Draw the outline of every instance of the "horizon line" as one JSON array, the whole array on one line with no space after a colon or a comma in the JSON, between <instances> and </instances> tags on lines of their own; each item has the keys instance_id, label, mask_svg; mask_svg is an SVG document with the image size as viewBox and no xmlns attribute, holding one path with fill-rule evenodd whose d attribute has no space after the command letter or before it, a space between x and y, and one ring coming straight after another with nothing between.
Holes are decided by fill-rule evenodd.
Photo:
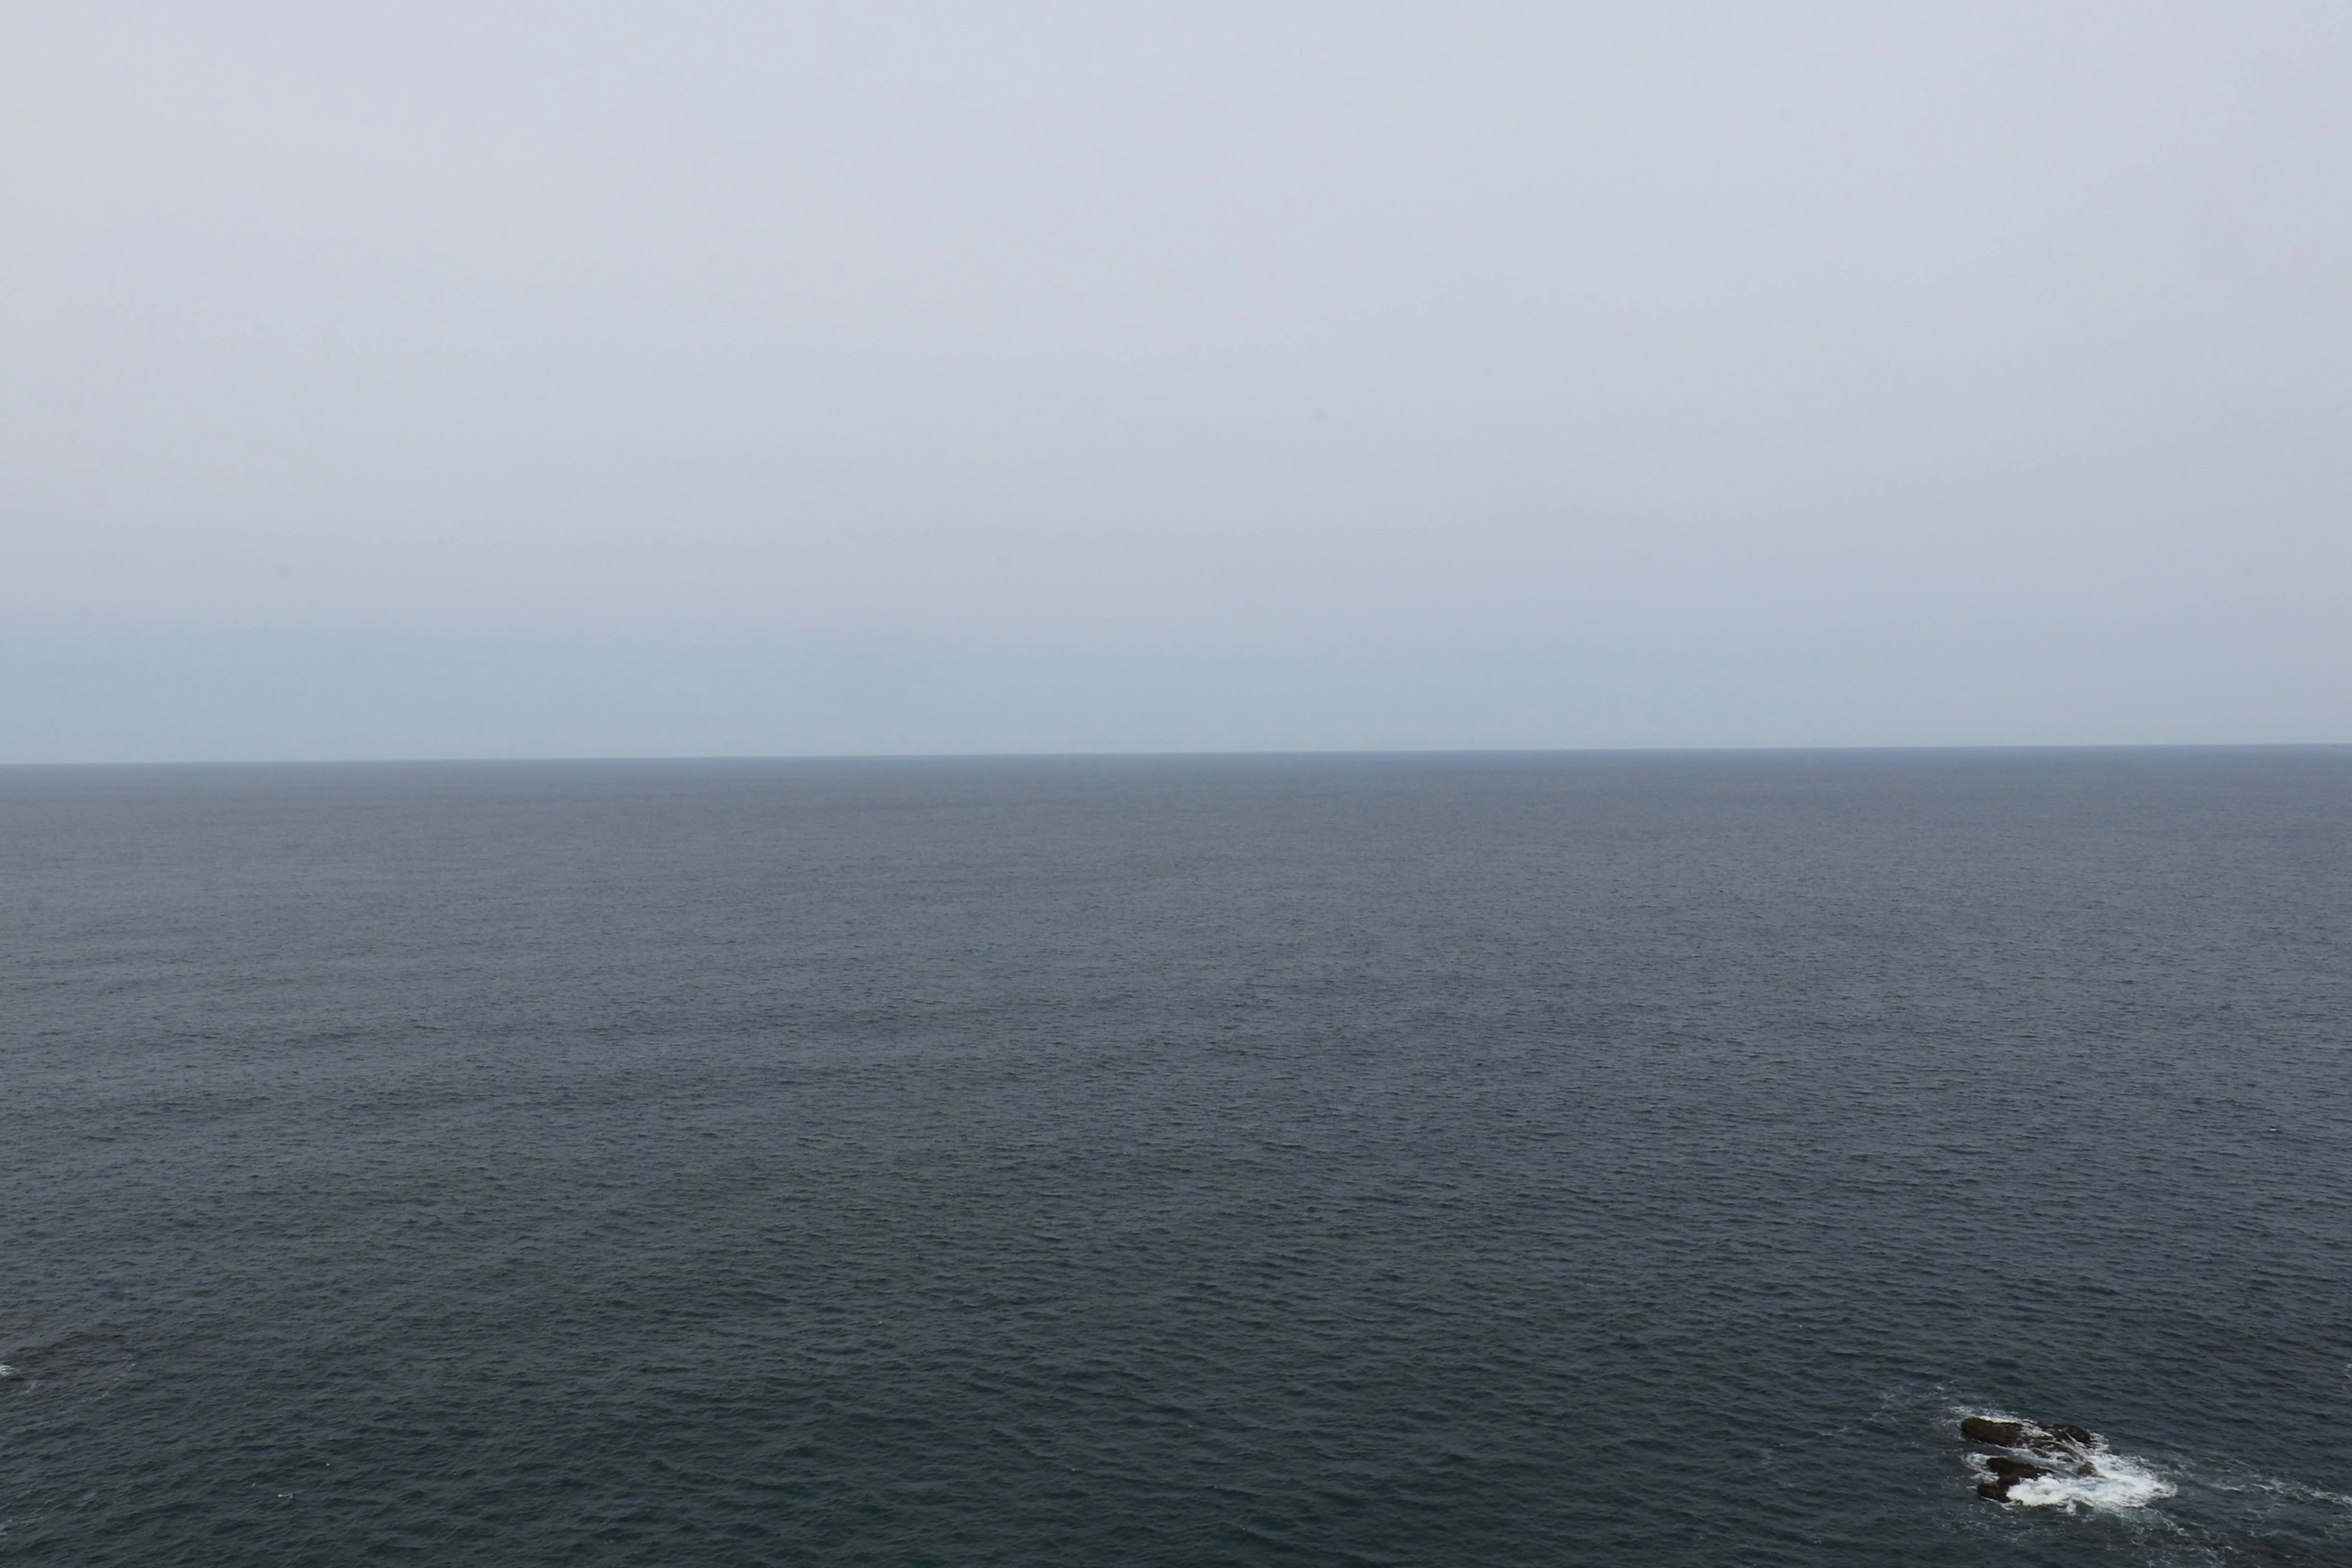
<instances>
[{"instance_id":1,"label":"horizon line","mask_svg":"<svg viewBox=\"0 0 2352 1568\"><path fill-rule=\"evenodd\" d=\"M573 766L795 763L1339 759L1780 756L1987 753L2125 753L2352 752L2352 741L2312 742L1937 742L1520 747L1337 748L1070 751L677 753L323 757L278 757L90 761L0 761L0 772L267 768Z\"/></svg>"}]
</instances>

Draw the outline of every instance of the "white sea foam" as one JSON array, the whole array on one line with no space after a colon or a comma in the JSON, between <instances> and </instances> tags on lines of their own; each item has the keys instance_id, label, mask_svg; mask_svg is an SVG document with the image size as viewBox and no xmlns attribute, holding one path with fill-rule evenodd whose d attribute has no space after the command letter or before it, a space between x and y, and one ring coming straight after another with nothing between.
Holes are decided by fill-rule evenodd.
<instances>
[{"instance_id":1,"label":"white sea foam","mask_svg":"<svg viewBox=\"0 0 2352 1568\"><path fill-rule=\"evenodd\" d=\"M15 1367L5 1364L0 1364L0 1381L15 1377L19 1374Z\"/></svg>"},{"instance_id":2,"label":"white sea foam","mask_svg":"<svg viewBox=\"0 0 2352 1568\"><path fill-rule=\"evenodd\" d=\"M2176 1487L2141 1462L2101 1448L2084 1453L2083 1461L2092 1473L2081 1476L2053 1475L2021 1482L2009 1490L2007 1501L2027 1507L2089 1508L2104 1510L2135 1510L2176 1493Z\"/></svg>"}]
</instances>

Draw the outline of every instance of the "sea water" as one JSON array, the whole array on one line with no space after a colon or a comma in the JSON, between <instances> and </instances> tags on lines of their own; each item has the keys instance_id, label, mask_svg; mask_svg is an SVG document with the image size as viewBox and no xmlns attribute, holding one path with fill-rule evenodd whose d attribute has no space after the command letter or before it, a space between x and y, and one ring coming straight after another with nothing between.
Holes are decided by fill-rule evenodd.
<instances>
[{"instance_id":1,"label":"sea water","mask_svg":"<svg viewBox=\"0 0 2352 1568\"><path fill-rule=\"evenodd\" d=\"M2352 752L2307 750L489 764L0 771L0 1561L47 1563L1959 1564L2352 1563ZM2099 1434L2099 1473L1982 1501L1961 1415L2077 1422Z\"/></svg>"}]
</instances>

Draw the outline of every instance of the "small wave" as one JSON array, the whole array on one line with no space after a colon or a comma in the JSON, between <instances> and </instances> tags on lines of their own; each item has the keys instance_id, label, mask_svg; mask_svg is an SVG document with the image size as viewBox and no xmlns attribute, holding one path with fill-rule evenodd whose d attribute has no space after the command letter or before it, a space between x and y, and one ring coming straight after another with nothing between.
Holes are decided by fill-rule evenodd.
<instances>
[{"instance_id":1,"label":"small wave","mask_svg":"<svg viewBox=\"0 0 2352 1568\"><path fill-rule=\"evenodd\" d=\"M2246 1480L2211 1482L2216 1490L2235 1493L2256 1491L2296 1502L2352 1509L2352 1496L2279 1478L2256 1477Z\"/></svg>"}]
</instances>

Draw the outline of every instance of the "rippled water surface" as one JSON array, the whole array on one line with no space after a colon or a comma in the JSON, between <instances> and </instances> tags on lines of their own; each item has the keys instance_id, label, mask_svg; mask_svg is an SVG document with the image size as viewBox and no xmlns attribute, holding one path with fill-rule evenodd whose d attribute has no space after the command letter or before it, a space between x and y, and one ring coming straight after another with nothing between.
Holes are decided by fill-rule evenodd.
<instances>
[{"instance_id":1,"label":"rippled water surface","mask_svg":"<svg viewBox=\"0 0 2352 1568\"><path fill-rule=\"evenodd\" d=\"M0 771L0 1560L50 1563L2346 1563L2352 1542L2352 752L2307 751L493 765ZM1957 1419L1987 1411L2084 1425L2136 1481L2038 1509L1980 1501Z\"/></svg>"}]
</instances>

